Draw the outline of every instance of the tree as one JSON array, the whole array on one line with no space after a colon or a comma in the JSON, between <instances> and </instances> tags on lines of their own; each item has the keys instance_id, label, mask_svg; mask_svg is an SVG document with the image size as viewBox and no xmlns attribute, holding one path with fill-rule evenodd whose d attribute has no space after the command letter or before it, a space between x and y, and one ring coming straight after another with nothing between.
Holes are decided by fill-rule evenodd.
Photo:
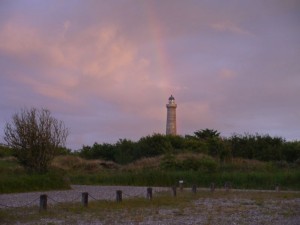
<instances>
[{"instance_id":1,"label":"tree","mask_svg":"<svg viewBox=\"0 0 300 225\"><path fill-rule=\"evenodd\" d=\"M197 138L201 140L205 140L213 138L218 138L220 137L220 133L216 130L210 129L201 129L203 130L199 130L195 132L194 133L194 134Z\"/></svg>"},{"instance_id":2,"label":"tree","mask_svg":"<svg viewBox=\"0 0 300 225\"><path fill-rule=\"evenodd\" d=\"M68 135L68 131L63 122L52 117L50 111L46 109L40 109L33 108L29 109L22 109L20 112L13 115L11 123L6 123L4 131L4 139L13 150L16 157L23 166L30 171L43 172L47 171L52 160L59 151L60 148L65 146L66 139Z\"/></svg>"}]
</instances>

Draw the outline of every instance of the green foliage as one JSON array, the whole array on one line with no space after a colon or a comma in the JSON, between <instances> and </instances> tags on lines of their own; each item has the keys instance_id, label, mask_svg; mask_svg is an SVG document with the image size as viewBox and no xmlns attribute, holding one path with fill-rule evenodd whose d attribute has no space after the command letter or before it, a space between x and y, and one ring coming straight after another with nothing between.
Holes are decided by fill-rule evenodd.
<instances>
[{"instance_id":1,"label":"green foliage","mask_svg":"<svg viewBox=\"0 0 300 225\"><path fill-rule=\"evenodd\" d=\"M6 158L1 158L0 161L0 176L4 175L5 176L15 176L15 175L24 173L24 168L19 165L16 158L14 157L8 157Z\"/></svg>"},{"instance_id":2,"label":"green foliage","mask_svg":"<svg viewBox=\"0 0 300 225\"><path fill-rule=\"evenodd\" d=\"M174 170L178 169L178 164L176 158L173 154L166 154L162 159L161 164L160 162L160 166L162 169L169 170Z\"/></svg>"},{"instance_id":3,"label":"green foliage","mask_svg":"<svg viewBox=\"0 0 300 225\"><path fill-rule=\"evenodd\" d=\"M60 146L57 148L56 155L68 155L72 154L72 151L69 149L65 147Z\"/></svg>"},{"instance_id":4,"label":"green foliage","mask_svg":"<svg viewBox=\"0 0 300 225\"><path fill-rule=\"evenodd\" d=\"M182 144L182 138L178 137L172 137L166 136L159 134L153 134L152 136L148 136L141 138L138 142L134 142L130 140L126 139L121 139L115 144L101 144L95 143L92 147L88 146L84 146L78 153L81 157L88 159L101 159L106 160L113 161L120 164L127 164L139 159L147 157L151 157L161 155L174 149L174 147L179 148ZM172 143L174 146L173 148Z\"/></svg>"},{"instance_id":5,"label":"green foliage","mask_svg":"<svg viewBox=\"0 0 300 225\"><path fill-rule=\"evenodd\" d=\"M0 158L6 157L13 156L13 150L7 146L2 144L0 144Z\"/></svg>"},{"instance_id":6,"label":"green foliage","mask_svg":"<svg viewBox=\"0 0 300 225\"><path fill-rule=\"evenodd\" d=\"M296 162L297 160L300 161L300 143L299 141L296 141L292 142L285 142L282 146L281 151L282 149L282 158L288 162Z\"/></svg>"},{"instance_id":7,"label":"green foliage","mask_svg":"<svg viewBox=\"0 0 300 225\"><path fill-rule=\"evenodd\" d=\"M300 175L299 171L300 161L300 141L288 142L281 138L267 135L250 134L240 135L235 134L228 138L220 138L220 133L214 130L207 129L196 132L194 136L179 136L155 134L144 137L135 142L127 139L120 139L116 144L96 143L92 146L83 146L81 150L73 154L88 159L101 159L99 160L84 160L77 157L79 161L74 163L72 167L68 168L53 165L53 167L65 172L74 184L97 184L170 186L175 184L182 178L187 185L196 184L208 187L212 181L219 186L223 186L225 182L229 181L237 188L256 188L273 189L277 185L283 185L287 188L300 189ZM36 190L45 188L42 183L47 183L42 176L33 173L33 181L25 175L24 170L18 165L13 157L6 157L11 155L11 150L0 146L0 154L12 161L0 161L1 190L17 190L17 186L21 186L19 190L29 190L29 184L34 184L31 190ZM60 148L59 155L67 155L71 154L68 149ZM64 187L65 183L56 180L58 186ZM58 178L63 181L61 173ZM7 179L8 187L4 187ZM104 163L102 160L113 161ZM50 185L49 189L57 188ZM60 163L66 165L69 163Z\"/></svg>"},{"instance_id":8,"label":"green foliage","mask_svg":"<svg viewBox=\"0 0 300 225\"><path fill-rule=\"evenodd\" d=\"M119 163L120 164L126 164L131 162L137 159L136 155L137 149L137 144L130 140L124 139L120 139L116 144L115 154L114 156L115 162Z\"/></svg>"},{"instance_id":9,"label":"green foliage","mask_svg":"<svg viewBox=\"0 0 300 225\"><path fill-rule=\"evenodd\" d=\"M201 153L208 154L208 145L205 141L201 141L194 138L190 136L185 136L184 143L184 148L182 149L186 149L188 151L197 153Z\"/></svg>"},{"instance_id":10,"label":"green foliage","mask_svg":"<svg viewBox=\"0 0 300 225\"><path fill-rule=\"evenodd\" d=\"M167 170L172 170L191 171L189 170L208 172L214 172L217 170L218 164L213 158L206 155L198 155L192 154L182 155L178 157L175 157L177 156L170 154L166 154L163 158L160 165L161 168Z\"/></svg>"},{"instance_id":11,"label":"green foliage","mask_svg":"<svg viewBox=\"0 0 300 225\"><path fill-rule=\"evenodd\" d=\"M198 159L191 157L189 157L185 159L181 162L181 166L183 170L193 170L198 171L196 170L211 172L215 172L217 168L218 164L210 157L206 157L208 156Z\"/></svg>"},{"instance_id":12,"label":"green foliage","mask_svg":"<svg viewBox=\"0 0 300 225\"><path fill-rule=\"evenodd\" d=\"M299 142L287 142L283 139L279 137L272 137L268 135L261 135L257 134L255 135L245 134L244 136L235 134L231 137L228 140L231 146L232 152L233 157L240 157L250 159L255 159L263 161L279 161L286 160L289 162L293 162L297 160L300 156L300 146Z\"/></svg>"},{"instance_id":13,"label":"green foliage","mask_svg":"<svg viewBox=\"0 0 300 225\"><path fill-rule=\"evenodd\" d=\"M24 173L20 174L15 174L12 176L8 174L6 175L1 174L0 185L0 193L10 193L23 192L48 190L63 189L69 189L70 185L68 182L60 172L56 172L52 171L44 174L39 174L35 173L27 174Z\"/></svg>"},{"instance_id":14,"label":"green foliage","mask_svg":"<svg viewBox=\"0 0 300 225\"><path fill-rule=\"evenodd\" d=\"M228 138L222 138L218 131L210 129L205 129L194 132L193 136L189 135L181 136L154 134L150 136L142 137L139 141L135 142L125 139L124 140L120 139L116 144L99 144L95 143L92 147L88 146L85 146L80 150L79 155L88 159L101 159L113 161L122 164L127 164L143 158L153 157L168 154L178 154L186 152L199 153L207 154L221 161L222 162L229 161L233 158L255 159L263 161L286 161L289 163L293 163L300 162L300 142L296 141L292 142L286 142L283 138L257 134L253 135L248 134L242 135L235 134ZM174 162L166 160L165 163L170 165L166 167L175 167Z\"/></svg>"},{"instance_id":15,"label":"green foliage","mask_svg":"<svg viewBox=\"0 0 300 225\"><path fill-rule=\"evenodd\" d=\"M216 130L210 129L204 129L194 132L195 137L201 140L205 140L210 139L218 138L220 137L220 133Z\"/></svg>"},{"instance_id":16,"label":"green foliage","mask_svg":"<svg viewBox=\"0 0 300 225\"><path fill-rule=\"evenodd\" d=\"M75 184L81 184L114 185L150 186L167 186L169 187L178 184L178 180L183 180L186 187L191 187L194 183L201 187L209 187L211 183L215 183L216 187L222 188L226 182L230 182L233 188L244 189L265 189L274 190L276 186L280 185L282 189L289 189L300 190L300 173L298 170L286 171L256 171L252 172L232 171L228 171L211 173L207 172L190 170L189 171L175 170L149 170L147 171L139 171L131 172L127 171L109 172L98 174L81 175L77 174L71 175L71 182Z\"/></svg>"},{"instance_id":17,"label":"green foliage","mask_svg":"<svg viewBox=\"0 0 300 225\"><path fill-rule=\"evenodd\" d=\"M34 172L28 173L24 168L20 166L16 158L12 157L7 157L0 159L0 193L8 193L27 192L34 191L51 190L66 189L70 188L70 184L66 178L66 174L61 170L52 170L48 172L43 174Z\"/></svg>"},{"instance_id":18,"label":"green foliage","mask_svg":"<svg viewBox=\"0 0 300 225\"><path fill-rule=\"evenodd\" d=\"M169 151L170 149L173 153L177 153L182 151L182 149L185 149L186 145L185 143L186 141L184 137L177 135L167 135L166 138L166 143L167 141L170 145L168 149Z\"/></svg>"},{"instance_id":19,"label":"green foliage","mask_svg":"<svg viewBox=\"0 0 300 225\"><path fill-rule=\"evenodd\" d=\"M88 146L83 146L81 150L79 151L78 155L84 158L89 159L101 159L111 161L115 161L116 148L115 145L110 144L106 143L100 144L96 143L94 143L92 147Z\"/></svg>"},{"instance_id":20,"label":"green foliage","mask_svg":"<svg viewBox=\"0 0 300 225\"><path fill-rule=\"evenodd\" d=\"M170 141L170 137L164 135L158 134L154 134L151 136L147 136L140 139L138 145L139 143L140 153L145 157L151 157L161 155L167 152L173 151L172 150L173 148Z\"/></svg>"}]
</instances>

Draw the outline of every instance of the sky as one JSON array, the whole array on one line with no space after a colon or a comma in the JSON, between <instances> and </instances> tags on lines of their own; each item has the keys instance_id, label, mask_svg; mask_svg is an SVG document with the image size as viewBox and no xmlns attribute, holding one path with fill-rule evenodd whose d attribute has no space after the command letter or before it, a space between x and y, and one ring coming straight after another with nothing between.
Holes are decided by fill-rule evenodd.
<instances>
[{"instance_id":1,"label":"sky","mask_svg":"<svg viewBox=\"0 0 300 225\"><path fill-rule=\"evenodd\" d=\"M256 133L282 137L288 140L300 140L300 1L296 0L117 0L42 0L0 0L0 142L4 142L4 128L6 123L11 122L12 115L24 108L48 108L54 117L63 121L70 132L67 142L67 147L75 150L94 143L114 143L124 138L136 141L142 137L156 133L166 134L166 105L171 94L175 97L177 105L177 131L179 135L191 134L205 128L218 130L224 138L235 134Z\"/></svg>"}]
</instances>

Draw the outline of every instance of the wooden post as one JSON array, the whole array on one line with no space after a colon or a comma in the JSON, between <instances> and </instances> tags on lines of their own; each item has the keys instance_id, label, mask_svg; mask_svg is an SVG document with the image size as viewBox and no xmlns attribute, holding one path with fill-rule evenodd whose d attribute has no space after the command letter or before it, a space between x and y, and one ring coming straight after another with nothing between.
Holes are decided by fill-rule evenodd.
<instances>
[{"instance_id":1,"label":"wooden post","mask_svg":"<svg viewBox=\"0 0 300 225\"><path fill-rule=\"evenodd\" d=\"M183 191L183 180L179 180L179 185L180 191Z\"/></svg>"},{"instance_id":2,"label":"wooden post","mask_svg":"<svg viewBox=\"0 0 300 225\"><path fill-rule=\"evenodd\" d=\"M211 183L210 187L210 191L213 192L215 191L215 184L213 183Z\"/></svg>"},{"instance_id":3,"label":"wooden post","mask_svg":"<svg viewBox=\"0 0 300 225\"><path fill-rule=\"evenodd\" d=\"M82 204L84 207L88 207L88 192L83 192L82 195Z\"/></svg>"},{"instance_id":4,"label":"wooden post","mask_svg":"<svg viewBox=\"0 0 300 225\"><path fill-rule=\"evenodd\" d=\"M116 193L116 200L117 202L121 202L122 200L122 191L121 190L117 190Z\"/></svg>"},{"instance_id":5,"label":"wooden post","mask_svg":"<svg viewBox=\"0 0 300 225\"><path fill-rule=\"evenodd\" d=\"M152 189L153 188L149 187L147 189L147 198L150 200L152 200Z\"/></svg>"},{"instance_id":6,"label":"wooden post","mask_svg":"<svg viewBox=\"0 0 300 225\"><path fill-rule=\"evenodd\" d=\"M225 182L225 190L228 192L229 191L231 186L230 183L231 182Z\"/></svg>"},{"instance_id":7,"label":"wooden post","mask_svg":"<svg viewBox=\"0 0 300 225\"><path fill-rule=\"evenodd\" d=\"M194 184L192 187L192 191L195 195L197 191L197 185Z\"/></svg>"},{"instance_id":8,"label":"wooden post","mask_svg":"<svg viewBox=\"0 0 300 225\"><path fill-rule=\"evenodd\" d=\"M47 195L45 194L41 195L40 196L40 211L47 210Z\"/></svg>"},{"instance_id":9,"label":"wooden post","mask_svg":"<svg viewBox=\"0 0 300 225\"><path fill-rule=\"evenodd\" d=\"M278 193L280 190L280 186L278 184L275 189Z\"/></svg>"},{"instance_id":10,"label":"wooden post","mask_svg":"<svg viewBox=\"0 0 300 225\"><path fill-rule=\"evenodd\" d=\"M177 194L176 187L176 186L172 186L173 197L174 196L175 198Z\"/></svg>"}]
</instances>

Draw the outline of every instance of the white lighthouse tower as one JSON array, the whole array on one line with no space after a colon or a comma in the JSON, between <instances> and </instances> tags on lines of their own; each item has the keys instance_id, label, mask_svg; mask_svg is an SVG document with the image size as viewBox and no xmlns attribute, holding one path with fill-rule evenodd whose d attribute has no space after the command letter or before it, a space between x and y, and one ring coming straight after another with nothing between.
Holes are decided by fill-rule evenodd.
<instances>
[{"instance_id":1,"label":"white lighthouse tower","mask_svg":"<svg viewBox=\"0 0 300 225\"><path fill-rule=\"evenodd\" d=\"M169 99L169 103L166 105L167 109L167 120L166 131L166 135L175 135L177 134L176 123L176 112L177 104L175 102L175 98L171 95Z\"/></svg>"}]
</instances>

